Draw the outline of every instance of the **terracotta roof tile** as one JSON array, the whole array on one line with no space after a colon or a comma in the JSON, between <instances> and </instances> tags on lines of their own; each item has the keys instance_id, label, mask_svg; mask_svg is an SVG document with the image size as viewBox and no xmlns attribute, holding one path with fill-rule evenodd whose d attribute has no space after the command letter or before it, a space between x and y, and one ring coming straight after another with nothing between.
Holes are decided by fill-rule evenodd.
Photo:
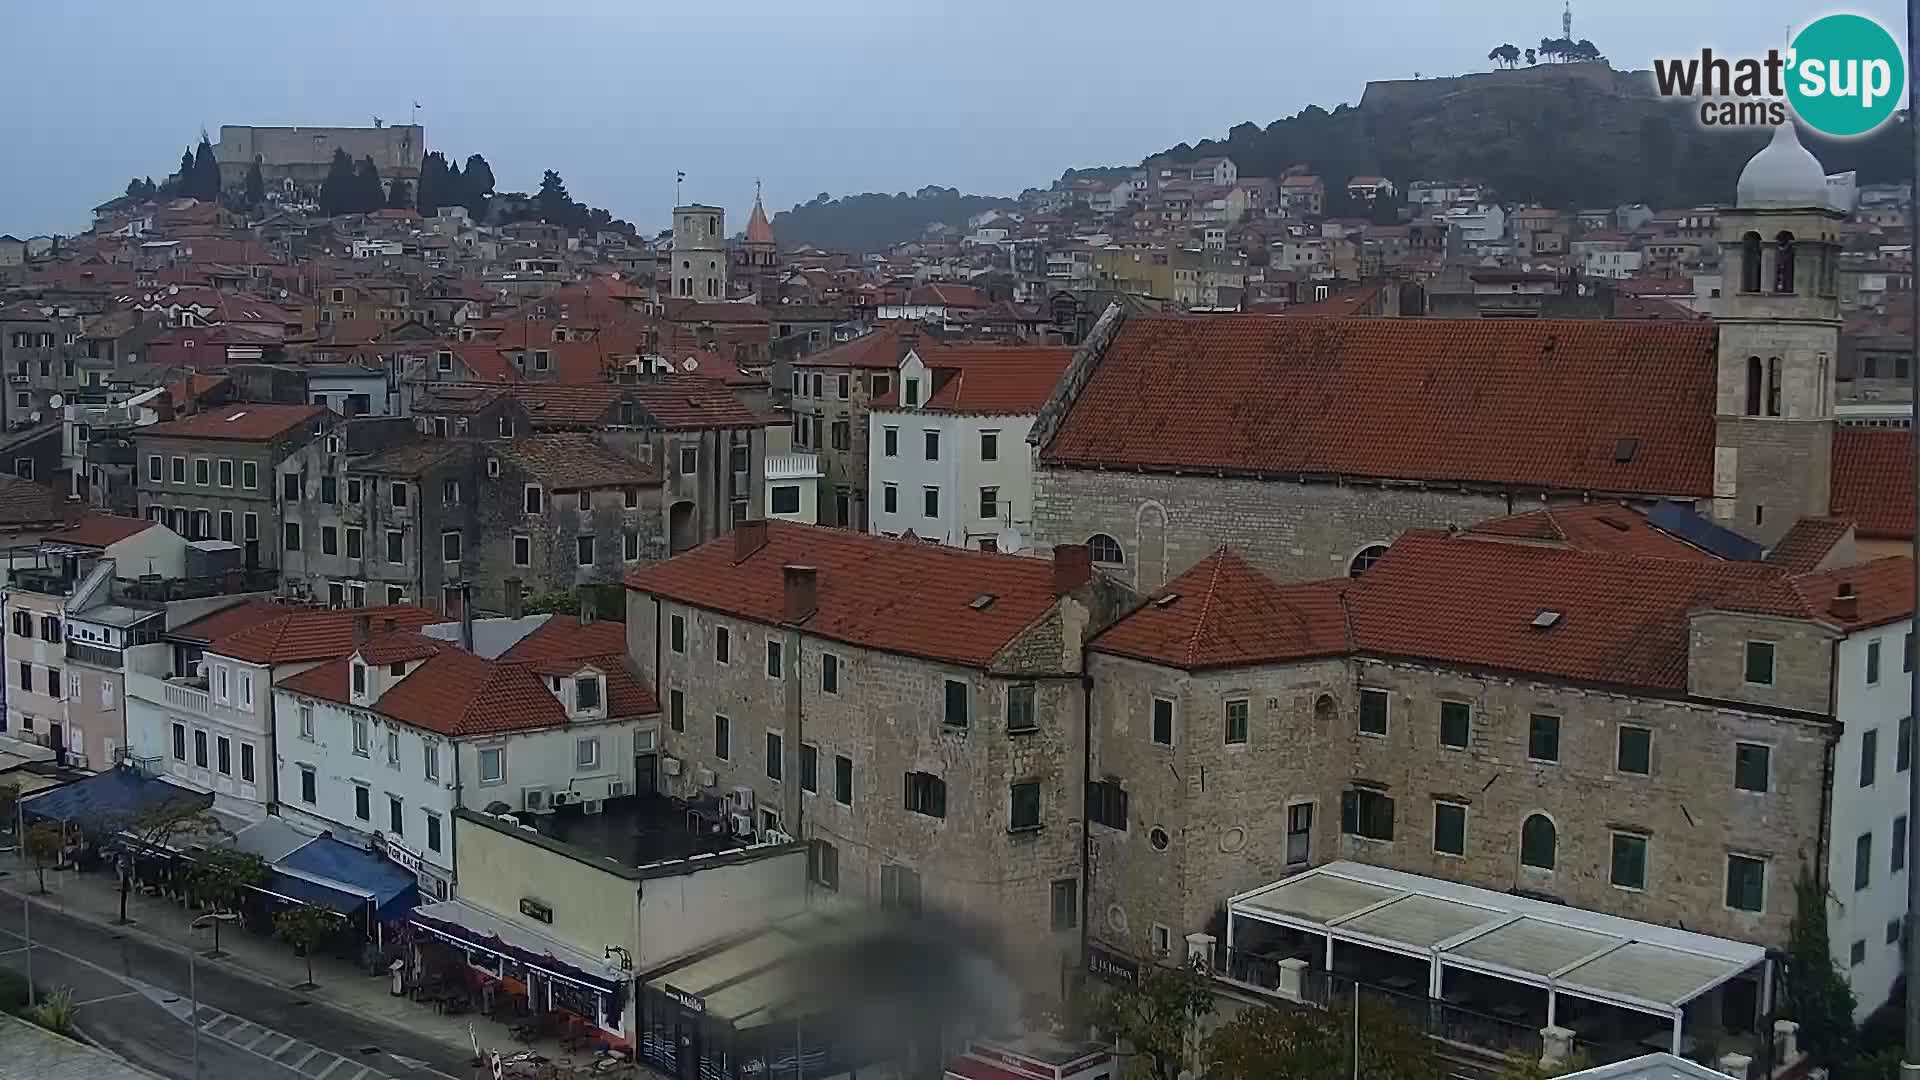
<instances>
[{"instance_id":1,"label":"terracotta roof tile","mask_svg":"<svg viewBox=\"0 0 1920 1080\"><path fill-rule=\"evenodd\" d=\"M46 542L104 548L152 528L160 527L158 523L139 518L90 513L83 516L66 528L47 533L43 538Z\"/></svg>"},{"instance_id":2,"label":"terracotta roof tile","mask_svg":"<svg viewBox=\"0 0 1920 1080\"><path fill-rule=\"evenodd\" d=\"M736 395L721 382L692 375L671 375L652 382L644 382L624 387L659 425L667 429L736 428L762 426L764 421L744 405Z\"/></svg>"},{"instance_id":3,"label":"terracotta roof tile","mask_svg":"<svg viewBox=\"0 0 1920 1080\"><path fill-rule=\"evenodd\" d=\"M221 639L253 626L283 617L291 611L288 605L264 599L251 599L202 617L168 631L166 636L191 641L206 642Z\"/></svg>"},{"instance_id":4,"label":"terracotta roof tile","mask_svg":"<svg viewBox=\"0 0 1920 1080\"><path fill-rule=\"evenodd\" d=\"M982 667L1054 604L1051 563L1042 559L977 552L839 530L770 521L767 545L736 564L734 536L723 537L669 560L627 575L627 588L769 625L784 622L784 567L790 564L816 567L817 612L803 624L808 633L862 647ZM988 593L995 598L983 608L973 607L975 600Z\"/></svg>"},{"instance_id":5,"label":"terracotta roof tile","mask_svg":"<svg viewBox=\"0 0 1920 1080\"><path fill-rule=\"evenodd\" d=\"M907 301L909 305L971 309L987 307L988 303L986 295L977 288L972 286L937 282L915 287L910 291Z\"/></svg>"},{"instance_id":6,"label":"terracotta roof tile","mask_svg":"<svg viewBox=\"0 0 1920 1080\"><path fill-rule=\"evenodd\" d=\"M1244 561L1239 555L1224 547L1171 582L1143 606L1096 637L1090 645L1098 651L1130 657L1185 670L1279 662L1345 653L1348 646L1341 597L1350 579L1281 585Z\"/></svg>"},{"instance_id":7,"label":"terracotta roof tile","mask_svg":"<svg viewBox=\"0 0 1920 1080\"><path fill-rule=\"evenodd\" d=\"M1767 554L1767 561L1794 573L1809 573L1815 570L1854 528L1853 523L1842 519L1830 518L1801 517Z\"/></svg>"},{"instance_id":8,"label":"terracotta roof tile","mask_svg":"<svg viewBox=\"0 0 1920 1080\"><path fill-rule=\"evenodd\" d=\"M1036 414L1045 405L1075 352L1071 347L1029 346L954 346L929 353L928 365L947 374L923 406L928 411L983 415L1002 414ZM891 394L897 403L900 391L897 387Z\"/></svg>"},{"instance_id":9,"label":"terracotta roof tile","mask_svg":"<svg viewBox=\"0 0 1920 1080\"><path fill-rule=\"evenodd\" d=\"M0 476L0 526L41 526L66 520L69 512L62 496L50 487L28 480L11 476Z\"/></svg>"},{"instance_id":10,"label":"terracotta roof tile","mask_svg":"<svg viewBox=\"0 0 1920 1080\"><path fill-rule=\"evenodd\" d=\"M1618 320L1479 320L1237 316L1135 318L1122 326L1041 456L1055 465L1291 475L1309 474L1492 484L1525 488L1705 496L1711 491L1716 349L1712 324ZM1625 440L1634 440L1627 461L1618 461Z\"/></svg>"},{"instance_id":11,"label":"terracotta roof tile","mask_svg":"<svg viewBox=\"0 0 1920 1080\"><path fill-rule=\"evenodd\" d=\"M1794 585L1809 607L1821 618L1851 631L1906 619L1912 616L1915 591L1913 560L1906 556L1898 556L1795 578ZM1841 584L1851 585L1856 596L1856 615L1841 619L1831 607Z\"/></svg>"},{"instance_id":12,"label":"terracotta roof tile","mask_svg":"<svg viewBox=\"0 0 1920 1080\"><path fill-rule=\"evenodd\" d=\"M398 628L414 630L443 620L439 614L406 604L354 609L301 608L214 640L205 651L257 664L274 664L326 660L349 655L354 650L356 618L369 617L371 630L378 634L387 620L393 620Z\"/></svg>"},{"instance_id":13,"label":"terracotta roof tile","mask_svg":"<svg viewBox=\"0 0 1920 1080\"><path fill-rule=\"evenodd\" d=\"M882 320L869 333L817 353L793 359L793 365L799 367L855 368L889 370L896 369L909 348L913 349L924 359L929 357L930 351L942 348L943 344L939 339L921 333L921 324L910 320Z\"/></svg>"},{"instance_id":14,"label":"terracotta roof tile","mask_svg":"<svg viewBox=\"0 0 1920 1080\"><path fill-rule=\"evenodd\" d=\"M1577 550L1688 560L1712 560L1715 556L1651 524L1643 513L1631 507L1614 504L1589 504L1551 507L1476 523L1467 529L1467 535L1542 541Z\"/></svg>"},{"instance_id":15,"label":"terracotta roof tile","mask_svg":"<svg viewBox=\"0 0 1920 1080\"><path fill-rule=\"evenodd\" d=\"M512 388L511 394L526 407L535 423L578 424L600 424L622 398L623 388L612 384L582 385L568 385L529 383Z\"/></svg>"},{"instance_id":16,"label":"terracotta roof tile","mask_svg":"<svg viewBox=\"0 0 1920 1080\"><path fill-rule=\"evenodd\" d=\"M516 439L502 451L502 456L512 459L551 490L574 490L588 488L657 484L661 478L653 467L623 457L589 433L551 433Z\"/></svg>"},{"instance_id":17,"label":"terracotta roof tile","mask_svg":"<svg viewBox=\"0 0 1920 1080\"><path fill-rule=\"evenodd\" d=\"M139 436L254 441L271 440L314 419L328 415L325 406L280 404L237 403L219 407L192 417L153 425L139 429Z\"/></svg>"},{"instance_id":18,"label":"terracotta roof tile","mask_svg":"<svg viewBox=\"0 0 1920 1080\"><path fill-rule=\"evenodd\" d=\"M1835 431L1831 472L1830 511L1833 516L1851 519L1857 523L1859 536L1880 539L1911 539L1915 520L1915 480L1912 462L1912 433L1908 431L1842 427Z\"/></svg>"},{"instance_id":19,"label":"terracotta roof tile","mask_svg":"<svg viewBox=\"0 0 1920 1080\"><path fill-rule=\"evenodd\" d=\"M390 448L354 462L350 466L350 471L388 475L417 476L430 470L453 458L464 456L472 452L470 443L436 439L406 444Z\"/></svg>"}]
</instances>

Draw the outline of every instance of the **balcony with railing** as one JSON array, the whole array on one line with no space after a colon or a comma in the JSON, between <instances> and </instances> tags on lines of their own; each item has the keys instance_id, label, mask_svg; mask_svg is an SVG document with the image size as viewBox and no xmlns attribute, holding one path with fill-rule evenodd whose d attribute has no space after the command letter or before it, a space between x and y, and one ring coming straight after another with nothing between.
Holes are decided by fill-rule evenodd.
<instances>
[{"instance_id":1,"label":"balcony with railing","mask_svg":"<svg viewBox=\"0 0 1920 1080\"><path fill-rule=\"evenodd\" d=\"M123 665L123 656L120 649L89 644L69 639L66 645L66 656L69 661L83 663L91 666L117 670Z\"/></svg>"},{"instance_id":2,"label":"balcony with railing","mask_svg":"<svg viewBox=\"0 0 1920 1080\"><path fill-rule=\"evenodd\" d=\"M196 718L211 718L211 701L206 679L202 677L157 676L129 670L125 677L125 692L127 697L159 705L177 713L184 713Z\"/></svg>"}]
</instances>

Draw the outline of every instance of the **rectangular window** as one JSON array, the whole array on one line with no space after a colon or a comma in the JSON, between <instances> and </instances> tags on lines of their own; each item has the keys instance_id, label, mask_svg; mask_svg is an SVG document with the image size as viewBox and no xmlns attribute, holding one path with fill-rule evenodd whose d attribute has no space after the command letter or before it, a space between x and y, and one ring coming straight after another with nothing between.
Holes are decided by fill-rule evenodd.
<instances>
[{"instance_id":1,"label":"rectangular window","mask_svg":"<svg viewBox=\"0 0 1920 1080\"><path fill-rule=\"evenodd\" d=\"M1630 725L1623 725L1618 729L1617 742L1616 767L1618 772L1640 775L1650 775L1650 755L1651 729Z\"/></svg>"},{"instance_id":2,"label":"rectangular window","mask_svg":"<svg viewBox=\"0 0 1920 1080\"><path fill-rule=\"evenodd\" d=\"M716 714L714 720L714 750L716 758L723 761L730 760L730 719L723 715Z\"/></svg>"},{"instance_id":3,"label":"rectangular window","mask_svg":"<svg viewBox=\"0 0 1920 1080\"><path fill-rule=\"evenodd\" d=\"M928 429L923 432L923 441L924 457L926 461L938 461L940 456L940 434L938 430Z\"/></svg>"},{"instance_id":4,"label":"rectangular window","mask_svg":"<svg viewBox=\"0 0 1920 1080\"><path fill-rule=\"evenodd\" d=\"M386 535L386 560L393 564L399 564L404 562L404 533L400 530L387 530Z\"/></svg>"},{"instance_id":5,"label":"rectangular window","mask_svg":"<svg viewBox=\"0 0 1920 1080\"><path fill-rule=\"evenodd\" d=\"M442 535L442 560L450 563L462 561L462 534L457 531L444 531Z\"/></svg>"},{"instance_id":6,"label":"rectangular window","mask_svg":"<svg viewBox=\"0 0 1920 1080\"><path fill-rule=\"evenodd\" d=\"M1038 782L1020 782L1010 786L1010 796L1009 831L1022 831L1041 828L1042 799L1041 786Z\"/></svg>"},{"instance_id":7,"label":"rectangular window","mask_svg":"<svg viewBox=\"0 0 1920 1080\"><path fill-rule=\"evenodd\" d=\"M997 461L998 432L987 431L980 434L980 459L984 462Z\"/></svg>"},{"instance_id":8,"label":"rectangular window","mask_svg":"<svg viewBox=\"0 0 1920 1080\"><path fill-rule=\"evenodd\" d=\"M204 458L195 458L193 463L195 483L199 486L208 486L211 482L211 464L209 460Z\"/></svg>"},{"instance_id":9,"label":"rectangular window","mask_svg":"<svg viewBox=\"0 0 1920 1080\"><path fill-rule=\"evenodd\" d=\"M1072 930L1078 927L1079 908L1077 879L1053 880L1050 889L1051 926L1055 932Z\"/></svg>"},{"instance_id":10,"label":"rectangular window","mask_svg":"<svg viewBox=\"0 0 1920 1080\"><path fill-rule=\"evenodd\" d=\"M930 486L923 488L923 515L928 518L935 518L939 516L940 493L939 488Z\"/></svg>"},{"instance_id":11,"label":"rectangular window","mask_svg":"<svg viewBox=\"0 0 1920 1080\"><path fill-rule=\"evenodd\" d=\"M896 484L888 483L883 485L883 512L891 514L898 512L898 488Z\"/></svg>"},{"instance_id":12,"label":"rectangular window","mask_svg":"<svg viewBox=\"0 0 1920 1080\"><path fill-rule=\"evenodd\" d=\"M1304 865L1311 860L1311 841L1314 807L1313 803L1296 803L1287 807L1285 860L1288 866Z\"/></svg>"},{"instance_id":13,"label":"rectangular window","mask_svg":"<svg viewBox=\"0 0 1920 1080\"><path fill-rule=\"evenodd\" d=\"M837 848L828 841L820 839L809 840L808 865L809 880L830 890L837 890L838 884L837 857Z\"/></svg>"},{"instance_id":14,"label":"rectangular window","mask_svg":"<svg viewBox=\"0 0 1920 1080\"><path fill-rule=\"evenodd\" d=\"M818 752L817 747L802 743L799 748L799 763L800 785L803 791L818 794L818 778L817 774Z\"/></svg>"},{"instance_id":15,"label":"rectangular window","mask_svg":"<svg viewBox=\"0 0 1920 1080\"><path fill-rule=\"evenodd\" d=\"M1876 780L1877 760L1877 729L1867 729L1862 733L1859 769L1860 787L1864 788L1873 786Z\"/></svg>"},{"instance_id":16,"label":"rectangular window","mask_svg":"<svg viewBox=\"0 0 1920 1080\"><path fill-rule=\"evenodd\" d=\"M1896 762L1896 772L1907 772L1911 765L1912 716L1900 718L1897 729Z\"/></svg>"},{"instance_id":17,"label":"rectangular window","mask_svg":"<svg viewBox=\"0 0 1920 1080\"><path fill-rule=\"evenodd\" d=\"M1153 743L1164 746L1173 746L1175 741L1175 702L1169 699L1156 697L1152 701L1151 736Z\"/></svg>"},{"instance_id":18,"label":"rectangular window","mask_svg":"<svg viewBox=\"0 0 1920 1080\"><path fill-rule=\"evenodd\" d=\"M172 748L174 760L184 762L187 757L187 735L185 725L175 721L172 725Z\"/></svg>"},{"instance_id":19,"label":"rectangular window","mask_svg":"<svg viewBox=\"0 0 1920 1080\"><path fill-rule=\"evenodd\" d=\"M844 755L836 755L834 763L835 768L834 779L834 800L841 805L850 806L853 800L853 787L854 767L852 759Z\"/></svg>"},{"instance_id":20,"label":"rectangular window","mask_svg":"<svg viewBox=\"0 0 1920 1080\"><path fill-rule=\"evenodd\" d=\"M355 814L358 819L364 821L370 820L370 789L364 786L356 785L355 790Z\"/></svg>"},{"instance_id":21,"label":"rectangular window","mask_svg":"<svg viewBox=\"0 0 1920 1080\"><path fill-rule=\"evenodd\" d=\"M1854 887L1857 892L1867 889L1871 885L1872 843L1872 833L1868 832L1858 836L1856 842L1854 877Z\"/></svg>"},{"instance_id":22,"label":"rectangular window","mask_svg":"<svg viewBox=\"0 0 1920 1080\"><path fill-rule=\"evenodd\" d=\"M1726 904L1731 909L1756 913L1764 910L1764 886L1766 862L1760 858L1730 853L1727 863Z\"/></svg>"},{"instance_id":23,"label":"rectangular window","mask_svg":"<svg viewBox=\"0 0 1920 1080\"><path fill-rule=\"evenodd\" d=\"M255 748L253 743L243 742L240 746L240 778L242 782L250 784L255 782Z\"/></svg>"},{"instance_id":24,"label":"rectangular window","mask_svg":"<svg viewBox=\"0 0 1920 1080\"><path fill-rule=\"evenodd\" d=\"M364 483L361 477L349 477L347 481L347 502L354 505L360 505L363 501Z\"/></svg>"},{"instance_id":25,"label":"rectangular window","mask_svg":"<svg viewBox=\"0 0 1920 1080\"><path fill-rule=\"evenodd\" d=\"M323 525L320 530L321 545L322 553L326 555L336 555L338 551L338 536L336 528L330 525Z\"/></svg>"},{"instance_id":26,"label":"rectangular window","mask_svg":"<svg viewBox=\"0 0 1920 1080\"><path fill-rule=\"evenodd\" d=\"M173 483L182 484L186 483L186 458L179 456L175 456L170 458L170 477Z\"/></svg>"},{"instance_id":27,"label":"rectangular window","mask_svg":"<svg viewBox=\"0 0 1920 1080\"><path fill-rule=\"evenodd\" d=\"M685 634L686 624L684 616L675 614L670 617L669 623L671 652L682 655L685 651Z\"/></svg>"},{"instance_id":28,"label":"rectangular window","mask_svg":"<svg viewBox=\"0 0 1920 1080\"><path fill-rule=\"evenodd\" d=\"M402 800L398 796L389 795L389 822L391 834L397 836L404 835L404 820Z\"/></svg>"},{"instance_id":29,"label":"rectangular window","mask_svg":"<svg viewBox=\"0 0 1920 1080\"><path fill-rule=\"evenodd\" d=\"M219 486L231 489L234 485L234 462L230 459L221 459L218 463L217 474Z\"/></svg>"},{"instance_id":30,"label":"rectangular window","mask_svg":"<svg viewBox=\"0 0 1920 1080\"><path fill-rule=\"evenodd\" d=\"M398 508L404 508L408 506L409 498L408 486L405 481L395 480L389 484L391 506Z\"/></svg>"},{"instance_id":31,"label":"rectangular window","mask_svg":"<svg viewBox=\"0 0 1920 1080\"><path fill-rule=\"evenodd\" d=\"M249 490L254 490L258 488L258 463L253 461L243 461L240 466L241 478L241 488Z\"/></svg>"},{"instance_id":32,"label":"rectangular window","mask_svg":"<svg viewBox=\"0 0 1920 1080\"><path fill-rule=\"evenodd\" d=\"M320 500L323 505L335 505L338 501L338 482L336 477L332 475L322 475L320 486Z\"/></svg>"},{"instance_id":33,"label":"rectangular window","mask_svg":"<svg viewBox=\"0 0 1920 1080\"><path fill-rule=\"evenodd\" d=\"M1738 743L1735 750L1734 785L1738 790L1763 793L1769 790L1770 748L1761 744Z\"/></svg>"},{"instance_id":34,"label":"rectangular window","mask_svg":"<svg viewBox=\"0 0 1920 1080\"><path fill-rule=\"evenodd\" d=\"M1745 647L1745 681L1752 685L1771 686L1774 680L1774 644L1768 642L1748 641Z\"/></svg>"},{"instance_id":35,"label":"rectangular window","mask_svg":"<svg viewBox=\"0 0 1920 1080\"><path fill-rule=\"evenodd\" d=\"M1612 836L1612 851L1610 873L1610 882L1617 887L1639 890L1645 888L1646 878L1647 838L1638 834L1615 832Z\"/></svg>"},{"instance_id":36,"label":"rectangular window","mask_svg":"<svg viewBox=\"0 0 1920 1080\"><path fill-rule=\"evenodd\" d=\"M157 483L162 482L164 477L163 458L159 455L149 455L148 460L148 477L150 482Z\"/></svg>"},{"instance_id":37,"label":"rectangular window","mask_svg":"<svg viewBox=\"0 0 1920 1080\"><path fill-rule=\"evenodd\" d=\"M670 689L669 694L669 714L670 730L677 732L682 732L686 731L685 718L685 701L684 692L679 689Z\"/></svg>"},{"instance_id":38,"label":"rectangular window","mask_svg":"<svg viewBox=\"0 0 1920 1080\"><path fill-rule=\"evenodd\" d=\"M299 502L302 497L302 474L297 472L290 472L283 475L283 500L287 502Z\"/></svg>"},{"instance_id":39,"label":"rectangular window","mask_svg":"<svg viewBox=\"0 0 1920 1080\"><path fill-rule=\"evenodd\" d=\"M784 777L784 746L782 733L768 732L766 736L766 775L770 780L781 781Z\"/></svg>"},{"instance_id":40,"label":"rectangular window","mask_svg":"<svg viewBox=\"0 0 1920 1080\"><path fill-rule=\"evenodd\" d=\"M1877 640L1868 643L1866 654L1866 684L1875 686L1880 680L1881 643Z\"/></svg>"},{"instance_id":41,"label":"rectangular window","mask_svg":"<svg viewBox=\"0 0 1920 1080\"><path fill-rule=\"evenodd\" d=\"M1471 706L1466 702L1442 701L1440 705L1440 743L1443 747L1465 749L1470 743Z\"/></svg>"},{"instance_id":42,"label":"rectangular window","mask_svg":"<svg viewBox=\"0 0 1920 1080\"><path fill-rule=\"evenodd\" d=\"M1006 717L1007 731L1015 733L1036 731L1038 727L1036 704L1036 686L1030 682L1009 685L1006 692Z\"/></svg>"},{"instance_id":43,"label":"rectangular window","mask_svg":"<svg viewBox=\"0 0 1920 1080\"><path fill-rule=\"evenodd\" d=\"M1102 780L1088 783L1086 787L1087 814L1090 821L1121 831L1127 831L1128 825L1129 795L1118 780Z\"/></svg>"},{"instance_id":44,"label":"rectangular window","mask_svg":"<svg viewBox=\"0 0 1920 1080\"><path fill-rule=\"evenodd\" d=\"M905 778L905 810L944 820L946 814L946 786L942 778L923 772L908 772Z\"/></svg>"},{"instance_id":45,"label":"rectangular window","mask_svg":"<svg viewBox=\"0 0 1920 1080\"><path fill-rule=\"evenodd\" d=\"M770 488L770 511L775 514L799 514L801 501L800 488L796 485L776 485Z\"/></svg>"},{"instance_id":46,"label":"rectangular window","mask_svg":"<svg viewBox=\"0 0 1920 1080\"><path fill-rule=\"evenodd\" d=\"M1359 713L1359 731L1364 734L1383 736L1388 735L1389 723L1389 692L1383 689L1371 688L1362 688L1360 692Z\"/></svg>"},{"instance_id":47,"label":"rectangular window","mask_svg":"<svg viewBox=\"0 0 1920 1080\"><path fill-rule=\"evenodd\" d=\"M284 524L284 547L286 551L296 552L301 550L301 537L300 524L290 522Z\"/></svg>"},{"instance_id":48,"label":"rectangular window","mask_svg":"<svg viewBox=\"0 0 1920 1080\"><path fill-rule=\"evenodd\" d=\"M839 690L839 659L836 655L824 652L821 656L821 688L823 692L837 694Z\"/></svg>"},{"instance_id":49,"label":"rectangular window","mask_svg":"<svg viewBox=\"0 0 1920 1080\"><path fill-rule=\"evenodd\" d=\"M883 431L883 456L893 458L898 456L898 441L899 429L895 427L885 427Z\"/></svg>"},{"instance_id":50,"label":"rectangular window","mask_svg":"<svg viewBox=\"0 0 1920 1080\"><path fill-rule=\"evenodd\" d=\"M298 707L299 734L302 738L313 739L315 734L314 713L312 706L302 702Z\"/></svg>"},{"instance_id":51,"label":"rectangular window","mask_svg":"<svg viewBox=\"0 0 1920 1080\"><path fill-rule=\"evenodd\" d=\"M301 798L304 803L311 805L317 802L316 790L317 784L316 770L311 766L301 765L300 770L300 784Z\"/></svg>"},{"instance_id":52,"label":"rectangular window","mask_svg":"<svg viewBox=\"0 0 1920 1080\"><path fill-rule=\"evenodd\" d=\"M193 734L194 748L194 764L200 768L207 768L209 763L208 744L208 732L201 729L196 729Z\"/></svg>"},{"instance_id":53,"label":"rectangular window","mask_svg":"<svg viewBox=\"0 0 1920 1080\"><path fill-rule=\"evenodd\" d=\"M400 737L398 731L389 729L386 740L387 761L390 766L398 766L400 759Z\"/></svg>"},{"instance_id":54,"label":"rectangular window","mask_svg":"<svg viewBox=\"0 0 1920 1080\"><path fill-rule=\"evenodd\" d=\"M481 783L498 783L504 781L504 749L492 748L479 750L478 759Z\"/></svg>"},{"instance_id":55,"label":"rectangular window","mask_svg":"<svg viewBox=\"0 0 1920 1080\"><path fill-rule=\"evenodd\" d=\"M1893 818L1890 848L1890 872L1896 874L1901 872L1904 868L1907 854L1908 840L1907 832L1908 822L1906 815L1900 815Z\"/></svg>"},{"instance_id":56,"label":"rectangular window","mask_svg":"<svg viewBox=\"0 0 1920 1080\"><path fill-rule=\"evenodd\" d=\"M576 547L577 565L584 567L592 567L595 563L595 537L591 535L583 535L576 538Z\"/></svg>"},{"instance_id":57,"label":"rectangular window","mask_svg":"<svg viewBox=\"0 0 1920 1080\"><path fill-rule=\"evenodd\" d=\"M576 739L576 769L590 769L598 766L600 758L600 740L596 736Z\"/></svg>"},{"instance_id":58,"label":"rectangular window","mask_svg":"<svg viewBox=\"0 0 1920 1080\"><path fill-rule=\"evenodd\" d=\"M1529 719L1528 756L1530 760L1545 762L1559 762L1560 717L1544 714L1532 714Z\"/></svg>"},{"instance_id":59,"label":"rectangular window","mask_svg":"<svg viewBox=\"0 0 1920 1080\"><path fill-rule=\"evenodd\" d=\"M970 685L966 682L950 679L945 681L943 722L948 726L965 729L970 724Z\"/></svg>"},{"instance_id":60,"label":"rectangular window","mask_svg":"<svg viewBox=\"0 0 1920 1080\"><path fill-rule=\"evenodd\" d=\"M1394 800L1380 791L1364 788L1351 788L1342 793L1341 831L1345 834L1381 841L1391 841L1393 837L1394 815Z\"/></svg>"},{"instance_id":61,"label":"rectangular window","mask_svg":"<svg viewBox=\"0 0 1920 1080\"><path fill-rule=\"evenodd\" d=\"M1437 801L1434 805L1434 849L1436 853L1458 856L1464 856L1464 850L1467 808L1461 804Z\"/></svg>"},{"instance_id":62,"label":"rectangular window","mask_svg":"<svg viewBox=\"0 0 1920 1080\"><path fill-rule=\"evenodd\" d=\"M431 812L424 813L426 832L426 843L429 850L438 853L442 848L441 817Z\"/></svg>"},{"instance_id":63,"label":"rectangular window","mask_svg":"<svg viewBox=\"0 0 1920 1080\"><path fill-rule=\"evenodd\" d=\"M998 487L982 487L979 491L979 517L986 519L994 519L998 517Z\"/></svg>"},{"instance_id":64,"label":"rectangular window","mask_svg":"<svg viewBox=\"0 0 1920 1080\"><path fill-rule=\"evenodd\" d=\"M425 742L423 746L423 776L426 781L435 782L439 781L439 751L437 743Z\"/></svg>"},{"instance_id":65,"label":"rectangular window","mask_svg":"<svg viewBox=\"0 0 1920 1080\"><path fill-rule=\"evenodd\" d=\"M1234 699L1225 702L1224 714L1224 743L1228 745L1244 745L1248 742L1249 732L1249 708L1250 704L1248 699Z\"/></svg>"},{"instance_id":66,"label":"rectangular window","mask_svg":"<svg viewBox=\"0 0 1920 1080\"><path fill-rule=\"evenodd\" d=\"M362 717L355 717L352 722L352 747L354 755L364 757L370 757L370 728L367 720ZM365 668L356 666L355 671L364 673ZM364 688L356 688L355 693L362 693Z\"/></svg>"},{"instance_id":67,"label":"rectangular window","mask_svg":"<svg viewBox=\"0 0 1920 1080\"><path fill-rule=\"evenodd\" d=\"M715 628L714 649L714 657L717 663L724 664L730 663L730 629L723 626Z\"/></svg>"},{"instance_id":68,"label":"rectangular window","mask_svg":"<svg viewBox=\"0 0 1920 1080\"><path fill-rule=\"evenodd\" d=\"M356 527L346 527L345 532L345 553L348 558L358 559L363 557L363 530Z\"/></svg>"},{"instance_id":69,"label":"rectangular window","mask_svg":"<svg viewBox=\"0 0 1920 1080\"><path fill-rule=\"evenodd\" d=\"M778 679L783 678L783 645L781 641L768 639L767 647L766 672L769 678Z\"/></svg>"},{"instance_id":70,"label":"rectangular window","mask_svg":"<svg viewBox=\"0 0 1920 1080\"><path fill-rule=\"evenodd\" d=\"M243 539L250 542L259 540L258 515L252 512L245 512L243 516Z\"/></svg>"},{"instance_id":71,"label":"rectangular window","mask_svg":"<svg viewBox=\"0 0 1920 1080\"><path fill-rule=\"evenodd\" d=\"M222 735L217 737L216 744L216 768L221 775L232 776L231 742L228 736Z\"/></svg>"}]
</instances>

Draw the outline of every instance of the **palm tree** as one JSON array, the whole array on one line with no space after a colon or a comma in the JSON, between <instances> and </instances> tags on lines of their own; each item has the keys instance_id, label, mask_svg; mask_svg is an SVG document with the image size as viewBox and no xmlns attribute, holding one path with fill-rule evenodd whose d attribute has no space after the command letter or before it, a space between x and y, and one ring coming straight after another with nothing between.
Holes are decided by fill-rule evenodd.
<instances>
[{"instance_id":1,"label":"palm tree","mask_svg":"<svg viewBox=\"0 0 1920 1080\"><path fill-rule=\"evenodd\" d=\"M1501 57L1509 68L1517 67L1521 54L1520 50L1511 43L1505 43L1498 48Z\"/></svg>"}]
</instances>

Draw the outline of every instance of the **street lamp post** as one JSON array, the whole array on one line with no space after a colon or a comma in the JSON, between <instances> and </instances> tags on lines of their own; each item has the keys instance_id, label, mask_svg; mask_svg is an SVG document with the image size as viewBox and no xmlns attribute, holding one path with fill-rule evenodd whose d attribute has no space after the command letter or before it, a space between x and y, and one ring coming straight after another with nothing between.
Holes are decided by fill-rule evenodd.
<instances>
[{"instance_id":1,"label":"street lamp post","mask_svg":"<svg viewBox=\"0 0 1920 1080\"><path fill-rule=\"evenodd\" d=\"M190 941L188 952L189 961L190 1013L189 1020L192 1044L192 1080L200 1080L201 1076L199 1053L199 1030L197 988L197 952ZM237 919L237 913L210 913L195 919L190 925L191 930L197 931L221 922L230 922Z\"/></svg>"}]
</instances>

